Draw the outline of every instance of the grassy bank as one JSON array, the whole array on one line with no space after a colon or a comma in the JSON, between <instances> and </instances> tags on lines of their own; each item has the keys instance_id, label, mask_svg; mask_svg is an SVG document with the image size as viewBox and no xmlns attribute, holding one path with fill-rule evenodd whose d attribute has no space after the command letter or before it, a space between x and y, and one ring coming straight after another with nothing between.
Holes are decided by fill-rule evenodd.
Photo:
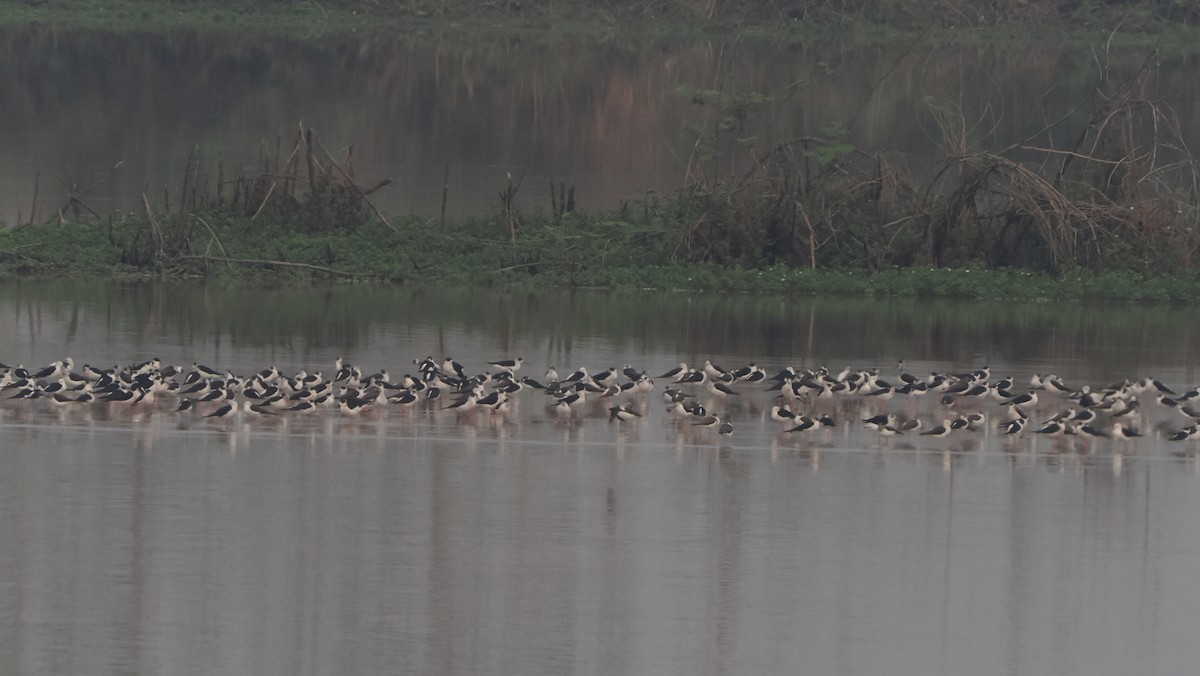
<instances>
[{"instance_id":1,"label":"grassy bank","mask_svg":"<svg viewBox=\"0 0 1200 676\"><path fill-rule=\"evenodd\" d=\"M1146 274L1141 272L1069 270L1056 274L1020 269L991 269L978 265L938 269L925 265L869 271L858 269L807 269L779 264L754 267L681 261L663 246L669 233L617 218L570 214L562 218L528 217L514 240L496 218L442 225L417 218L389 223L373 220L352 228L307 231L277 219L253 219L214 212L192 214L179 221L184 227L159 239L154 229L175 230L175 217L159 216L155 226L143 217L129 216L109 221L52 223L0 231L0 276L64 276L204 278L276 283L302 279L444 285L563 287L812 294L843 294L872 297L933 297L1027 300L1095 299L1192 303L1200 294L1200 281L1192 276Z\"/></svg>"}]
</instances>

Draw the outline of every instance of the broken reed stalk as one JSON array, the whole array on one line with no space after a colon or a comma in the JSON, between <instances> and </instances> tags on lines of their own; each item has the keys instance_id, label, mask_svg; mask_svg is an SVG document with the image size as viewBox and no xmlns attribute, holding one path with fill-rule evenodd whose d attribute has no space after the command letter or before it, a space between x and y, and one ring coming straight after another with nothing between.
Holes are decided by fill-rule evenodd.
<instances>
[{"instance_id":1,"label":"broken reed stalk","mask_svg":"<svg viewBox=\"0 0 1200 676\"><path fill-rule=\"evenodd\" d=\"M79 208L76 203L75 196L78 191L76 182L73 176L69 174L70 181L68 206L73 207L73 215L77 220L80 216Z\"/></svg>"},{"instance_id":2,"label":"broken reed stalk","mask_svg":"<svg viewBox=\"0 0 1200 676\"><path fill-rule=\"evenodd\" d=\"M515 197L523 181L524 173L522 172L518 179L516 184L513 183L511 172L506 172L507 178L507 183L505 188L500 191L500 198L506 220L509 227L511 243L515 245L515 234L518 224L518 220L514 205Z\"/></svg>"},{"instance_id":3,"label":"broken reed stalk","mask_svg":"<svg viewBox=\"0 0 1200 676\"><path fill-rule=\"evenodd\" d=\"M448 200L448 183L450 164L446 163L444 171L440 218L440 224L442 229L444 230L446 222L446 215Z\"/></svg>"},{"instance_id":4,"label":"broken reed stalk","mask_svg":"<svg viewBox=\"0 0 1200 676\"><path fill-rule=\"evenodd\" d=\"M561 223L562 219L566 213L574 212L575 208L575 187L573 184L568 188L564 180L560 179L556 192L554 181L552 179L549 184L552 212L555 218L556 223Z\"/></svg>"},{"instance_id":5,"label":"broken reed stalk","mask_svg":"<svg viewBox=\"0 0 1200 676\"><path fill-rule=\"evenodd\" d=\"M182 215L186 209L187 196L188 192L189 182L192 177L192 171L193 163L196 162L196 155L200 149L197 143L193 148L189 154L184 172L179 205L180 214Z\"/></svg>"},{"instance_id":6,"label":"broken reed stalk","mask_svg":"<svg viewBox=\"0 0 1200 676\"><path fill-rule=\"evenodd\" d=\"M228 263L234 263L246 265L255 265L273 267L292 267L315 270L346 277L358 277L357 273L337 270L332 268L306 263L258 259L226 258L222 259ZM182 255L175 257L179 260L195 260L208 262L213 259L207 256L195 255Z\"/></svg>"},{"instance_id":7,"label":"broken reed stalk","mask_svg":"<svg viewBox=\"0 0 1200 676\"><path fill-rule=\"evenodd\" d=\"M35 178L33 194L29 223L31 226L36 220L37 204L40 181L40 171L35 172Z\"/></svg>"},{"instance_id":8,"label":"broken reed stalk","mask_svg":"<svg viewBox=\"0 0 1200 676\"><path fill-rule=\"evenodd\" d=\"M304 131L301 126L297 131L295 142L286 162L284 164L284 171L287 176L285 187L287 194L294 196L294 192L295 188L294 184L299 152L304 143Z\"/></svg>"},{"instance_id":9,"label":"broken reed stalk","mask_svg":"<svg viewBox=\"0 0 1200 676\"><path fill-rule=\"evenodd\" d=\"M84 202L77 196L72 196L68 203L72 204L77 219L79 216L79 206L85 209L90 213L97 218L103 217L94 209Z\"/></svg>"},{"instance_id":10,"label":"broken reed stalk","mask_svg":"<svg viewBox=\"0 0 1200 676\"><path fill-rule=\"evenodd\" d=\"M310 193L310 199L315 199L317 195L318 181L317 183L316 164L314 154L314 146L315 134L313 128L306 129L305 138L306 146L305 155L307 167Z\"/></svg>"},{"instance_id":11,"label":"broken reed stalk","mask_svg":"<svg viewBox=\"0 0 1200 676\"><path fill-rule=\"evenodd\" d=\"M223 204L224 169L222 155L218 152L218 173L216 187L216 197L218 206Z\"/></svg>"},{"instance_id":12,"label":"broken reed stalk","mask_svg":"<svg viewBox=\"0 0 1200 676\"><path fill-rule=\"evenodd\" d=\"M393 183L393 179L389 178L385 178L376 182L375 184L369 187L362 188L362 192L367 195L370 195L382 188L387 186Z\"/></svg>"},{"instance_id":13,"label":"broken reed stalk","mask_svg":"<svg viewBox=\"0 0 1200 676\"><path fill-rule=\"evenodd\" d=\"M239 160L234 167L234 177L231 182L233 186L233 190L230 203L230 208L240 209L244 211L245 207L243 201L242 191L244 180L244 172L242 163Z\"/></svg>"},{"instance_id":14,"label":"broken reed stalk","mask_svg":"<svg viewBox=\"0 0 1200 676\"><path fill-rule=\"evenodd\" d=\"M817 246L816 243L817 236L812 222L806 210L801 202L797 200L796 206L802 217L808 229L809 255L810 269L816 270L817 266L816 251Z\"/></svg>"},{"instance_id":15,"label":"broken reed stalk","mask_svg":"<svg viewBox=\"0 0 1200 676\"><path fill-rule=\"evenodd\" d=\"M216 242L224 257L230 270L232 270L232 266L229 262L229 257L220 239L212 228L203 218L196 216L196 220L200 222L209 232L212 237Z\"/></svg>"},{"instance_id":16,"label":"broken reed stalk","mask_svg":"<svg viewBox=\"0 0 1200 676\"><path fill-rule=\"evenodd\" d=\"M163 251L163 240L160 228L154 216L149 201L144 191L142 194L143 204L148 221L152 228L152 232L157 242L158 248L158 253L161 255Z\"/></svg>"},{"instance_id":17,"label":"broken reed stalk","mask_svg":"<svg viewBox=\"0 0 1200 676\"><path fill-rule=\"evenodd\" d=\"M255 220L265 207L273 193L277 185L277 181L273 180L272 181L262 201L256 211L251 217L251 220Z\"/></svg>"},{"instance_id":18,"label":"broken reed stalk","mask_svg":"<svg viewBox=\"0 0 1200 676\"><path fill-rule=\"evenodd\" d=\"M400 234L397 229L370 200L367 194L353 179L346 170L342 168L325 148L322 145L320 148L326 155L331 165L339 171L348 182L351 187L356 191L380 221L395 233Z\"/></svg>"}]
</instances>

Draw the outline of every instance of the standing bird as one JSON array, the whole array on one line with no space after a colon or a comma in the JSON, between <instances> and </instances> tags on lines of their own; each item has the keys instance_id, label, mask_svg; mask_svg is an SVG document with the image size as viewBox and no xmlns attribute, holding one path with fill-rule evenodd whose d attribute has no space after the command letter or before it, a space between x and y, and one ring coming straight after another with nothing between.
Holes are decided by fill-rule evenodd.
<instances>
[{"instance_id":1,"label":"standing bird","mask_svg":"<svg viewBox=\"0 0 1200 676\"><path fill-rule=\"evenodd\" d=\"M797 415L785 404L783 405L774 405L771 410L770 417L777 422L793 424L797 417Z\"/></svg>"},{"instance_id":2,"label":"standing bird","mask_svg":"<svg viewBox=\"0 0 1200 676\"><path fill-rule=\"evenodd\" d=\"M884 427L894 427L897 417L893 414L880 414L867 419L862 420L866 427L882 432Z\"/></svg>"},{"instance_id":3,"label":"standing bird","mask_svg":"<svg viewBox=\"0 0 1200 676\"><path fill-rule=\"evenodd\" d=\"M1170 438L1171 441L1192 441L1200 439L1200 425L1193 425L1174 433Z\"/></svg>"},{"instance_id":4,"label":"standing bird","mask_svg":"<svg viewBox=\"0 0 1200 676\"><path fill-rule=\"evenodd\" d=\"M234 403L228 403L221 406L211 413L210 413L202 417L207 418L224 418L232 416L237 412L238 408Z\"/></svg>"},{"instance_id":5,"label":"standing bird","mask_svg":"<svg viewBox=\"0 0 1200 676\"><path fill-rule=\"evenodd\" d=\"M1077 433L1084 437L1093 438L1108 438L1109 434L1100 429L1094 427L1088 424L1083 424L1077 427Z\"/></svg>"},{"instance_id":6,"label":"standing bird","mask_svg":"<svg viewBox=\"0 0 1200 676\"><path fill-rule=\"evenodd\" d=\"M1071 433L1071 428L1059 420L1047 424L1039 429L1035 430L1035 433L1042 434L1053 437L1057 437Z\"/></svg>"},{"instance_id":7,"label":"standing bird","mask_svg":"<svg viewBox=\"0 0 1200 676\"><path fill-rule=\"evenodd\" d=\"M727 371L719 366L713 364L711 360L706 360L703 369L706 375L711 379L722 379L726 376Z\"/></svg>"},{"instance_id":8,"label":"standing bird","mask_svg":"<svg viewBox=\"0 0 1200 676\"><path fill-rule=\"evenodd\" d=\"M1116 423L1111 427L1111 434L1114 439L1118 439L1124 441L1135 439L1144 435L1135 429Z\"/></svg>"},{"instance_id":9,"label":"standing bird","mask_svg":"<svg viewBox=\"0 0 1200 676\"><path fill-rule=\"evenodd\" d=\"M454 360L450 357L446 357L441 367L441 370L448 375L454 375L461 379L466 379L463 367L460 363Z\"/></svg>"},{"instance_id":10,"label":"standing bird","mask_svg":"<svg viewBox=\"0 0 1200 676\"><path fill-rule=\"evenodd\" d=\"M267 404L258 404L254 403L249 400L245 400L243 403L243 411L249 414L260 416L277 416L278 414L275 410L271 409Z\"/></svg>"},{"instance_id":11,"label":"standing bird","mask_svg":"<svg viewBox=\"0 0 1200 676\"><path fill-rule=\"evenodd\" d=\"M624 405L611 407L609 409L609 423L614 421L625 422L641 417L641 414L637 412L632 402L626 402Z\"/></svg>"},{"instance_id":12,"label":"standing bird","mask_svg":"<svg viewBox=\"0 0 1200 676\"><path fill-rule=\"evenodd\" d=\"M681 362L677 367L666 372L658 377L660 379L675 378L689 371L688 367L686 363Z\"/></svg>"},{"instance_id":13,"label":"standing bird","mask_svg":"<svg viewBox=\"0 0 1200 676\"><path fill-rule=\"evenodd\" d=\"M523 356L515 359L504 359L491 362L488 362L489 365L511 374L513 374L521 368L524 362Z\"/></svg>"},{"instance_id":14,"label":"standing bird","mask_svg":"<svg viewBox=\"0 0 1200 676\"><path fill-rule=\"evenodd\" d=\"M709 392L718 397L733 396L740 396L740 393L729 386L724 382L713 380L709 380L706 384L706 388Z\"/></svg>"},{"instance_id":15,"label":"standing bird","mask_svg":"<svg viewBox=\"0 0 1200 676\"><path fill-rule=\"evenodd\" d=\"M1038 397L1036 392L1031 390L1029 393L1026 393L1015 396L1002 402L1001 405L1022 406L1032 406L1036 405L1038 401Z\"/></svg>"},{"instance_id":16,"label":"standing bird","mask_svg":"<svg viewBox=\"0 0 1200 676\"><path fill-rule=\"evenodd\" d=\"M943 438L950 434L952 427L951 421L947 420L943 420L942 423L926 431L920 432L920 436L928 436L936 438Z\"/></svg>"},{"instance_id":17,"label":"standing bird","mask_svg":"<svg viewBox=\"0 0 1200 676\"><path fill-rule=\"evenodd\" d=\"M1019 434L1024 428L1027 418L1021 418L1020 417L1006 421L1000 425L1005 435L1012 435Z\"/></svg>"},{"instance_id":18,"label":"standing bird","mask_svg":"<svg viewBox=\"0 0 1200 676\"><path fill-rule=\"evenodd\" d=\"M822 415L820 418L816 419L805 416L798 416L796 419L798 424L786 430L785 433L790 433L797 432L806 433L815 431L823 426L828 427L833 427L836 423L829 415Z\"/></svg>"}]
</instances>

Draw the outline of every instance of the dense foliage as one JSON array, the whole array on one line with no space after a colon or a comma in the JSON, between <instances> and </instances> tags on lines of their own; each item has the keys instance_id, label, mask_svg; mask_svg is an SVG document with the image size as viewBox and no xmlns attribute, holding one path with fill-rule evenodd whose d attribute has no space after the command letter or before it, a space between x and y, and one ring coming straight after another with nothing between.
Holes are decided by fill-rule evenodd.
<instances>
[{"instance_id":1,"label":"dense foliage","mask_svg":"<svg viewBox=\"0 0 1200 676\"><path fill-rule=\"evenodd\" d=\"M155 225L142 214L107 221L54 223L0 231L0 270L7 274L262 278L266 279L309 278L463 284L562 286L743 292L844 293L873 296L1045 299L1090 298L1189 302L1200 293L1200 284L1194 276L1146 273L1128 270L1066 270L1056 274L1009 268L916 266L870 270L848 266L815 270L779 264L754 266L687 262L673 251L670 226L662 221L630 221L615 215L564 214L523 217L514 240L501 217L445 224L414 218L387 224L373 218L351 228L314 228L274 215L255 219L216 206L180 216L160 216Z\"/></svg>"}]
</instances>

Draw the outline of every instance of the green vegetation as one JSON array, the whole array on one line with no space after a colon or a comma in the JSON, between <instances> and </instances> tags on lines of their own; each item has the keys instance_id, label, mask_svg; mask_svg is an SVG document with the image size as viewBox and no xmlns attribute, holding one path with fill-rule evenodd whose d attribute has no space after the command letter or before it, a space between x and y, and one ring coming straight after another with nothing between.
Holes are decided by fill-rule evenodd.
<instances>
[{"instance_id":1,"label":"green vegetation","mask_svg":"<svg viewBox=\"0 0 1200 676\"><path fill-rule=\"evenodd\" d=\"M672 260L666 229L609 216L599 217L576 214L531 217L522 222L514 243L499 217L440 226L417 218L386 225L374 219L352 228L304 229L276 217L254 219L215 209L181 216L157 217L157 227L143 216L129 216L107 222L64 222L0 231L0 272L8 276L74 276L198 278L246 280L326 279L460 285L571 287L806 294L848 294L871 297L950 297L1035 300L1096 299L1190 302L1200 295L1200 282L1193 276L1154 275L1129 271L1068 270L1058 274L1012 269L914 267L879 269L807 269L777 264L758 268ZM161 250L156 227L164 232Z\"/></svg>"}]
</instances>

